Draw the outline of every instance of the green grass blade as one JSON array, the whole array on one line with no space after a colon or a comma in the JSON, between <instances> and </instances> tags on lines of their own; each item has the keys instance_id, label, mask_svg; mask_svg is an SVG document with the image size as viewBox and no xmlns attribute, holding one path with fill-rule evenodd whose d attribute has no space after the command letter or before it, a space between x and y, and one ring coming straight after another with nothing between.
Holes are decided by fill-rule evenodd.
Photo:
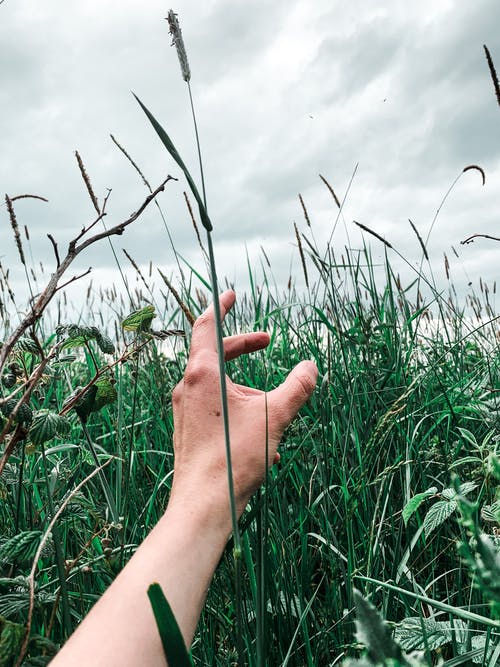
<instances>
[{"instance_id":1,"label":"green grass blade","mask_svg":"<svg viewBox=\"0 0 500 667\"><path fill-rule=\"evenodd\" d=\"M135 98L143 110L153 126L160 139L178 165L182 170L187 180L193 195L197 202L199 209L200 217L203 225L208 231L212 231L212 225L203 201L193 180L188 170L181 157L167 133L151 113L134 93Z\"/></svg>"},{"instance_id":2,"label":"green grass blade","mask_svg":"<svg viewBox=\"0 0 500 667\"><path fill-rule=\"evenodd\" d=\"M433 599L426 596L415 593L382 581L359 575L355 578L375 584L430 605L440 610L451 614L466 621L471 621L496 628L500 628L500 622L489 618Z\"/></svg>"},{"instance_id":3,"label":"green grass blade","mask_svg":"<svg viewBox=\"0 0 500 667\"><path fill-rule=\"evenodd\" d=\"M187 650L180 630L171 608L159 584L154 582L149 587L147 592L153 611L165 654L169 667L192 667L192 662Z\"/></svg>"}]
</instances>

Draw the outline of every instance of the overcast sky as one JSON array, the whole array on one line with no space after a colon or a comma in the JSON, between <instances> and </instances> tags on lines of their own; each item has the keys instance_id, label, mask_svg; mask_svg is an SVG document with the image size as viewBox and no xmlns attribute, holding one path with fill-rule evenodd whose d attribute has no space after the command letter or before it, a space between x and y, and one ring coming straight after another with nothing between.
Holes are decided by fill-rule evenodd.
<instances>
[{"instance_id":1,"label":"overcast sky","mask_svg":"<svg viewBox=\"0 0 500 667\"><path fill-rule=\"evenodd\" d=\"M247 288L246 251L254 268L260 266L262 244L272 264L276 280L285 287L290 271L301 276L292 223L308 234L297 195L303 193L318 246L323 248L335 224L338 209L317 174L324 174L342 200L358 164L333 241L340 255L344 246L361 247L362 234L351 222L356 219L383 235L412 262L419 262L421 252L407 221L411 218L425 239L443 196L466 165L479 164L487 174L484 188L478 171L468 171L460 178L437 219L428 243L438 281L444 281L443 253L448 254L453 281L464 291L469 281L495 281L500 245L484 239L463 247L459 242L476 231L499 236L500 172L500 116L482 47L486 43L500 69L500 3L496 0L349 1L331 0L180 0L172 7L178 14L189 56L219 271L242 290ZM170 7L156 0L140 3L135 0L5 0L0 6L0 181L3 194L33 193L48 198L50 203L21 201L15 205L19 223L29 226L33 255L49 273L54 261L47 233L54 235L62 248L81 226L93 219L93 211L76 166L74 150L80 151L99 198L112 188L106 224L116 223L133 211L147 194L141 181L108 136L113 133L144 171L154 187L169 173L181 179L169 185L159 200L178 252L199 271L205 270L181 194L188 187L130 93L134 91L164 125L194 175L198 174L189 100L164 18ZM125 247L145 271L150 261L176 280L177 271L163 223L154 205L114 244L123 266L129 268L121 249ZM109 245L104 243L83 255L72 272L93 266L94 285L121 284ZM0 208L0 258L21 294L22 277L4 204ZM382 256L380 243L367 236L376 259ZM68 294L76 303L84 287L72 286Z\"/></svg>"}]
</instances>

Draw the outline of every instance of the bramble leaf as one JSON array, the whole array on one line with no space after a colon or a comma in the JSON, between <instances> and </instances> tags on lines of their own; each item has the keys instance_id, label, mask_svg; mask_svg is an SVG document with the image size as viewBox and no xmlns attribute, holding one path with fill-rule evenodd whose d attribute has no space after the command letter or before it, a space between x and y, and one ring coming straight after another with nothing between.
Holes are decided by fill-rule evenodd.
<instances>
[{"instance_id":1,"label":"bramble leaf","mask_svg":"<svg viewBox=\"0 0 500 667\"><path fill-rule=\"evenodd\" d=\"M44 409L36 412L31 425L29 433L31 440L34 445L39 445L48 441L57 435L65 435L70 430L70 424L67 418L49 410Z\"/></svg>"},{"instance_id":2,"label":"bramble leaf","mask_svg":"<svg viewBox=\"0 0 500 667\"><path fill-rule=\"evenodd\" d=\"M121 325L124 330L131 331L139 331L143 332L149 330L153 319L156 315L155 310L153 305L148 305L141 309L133 312L122 321Z\"/></svg>"},{"instance_id":3,"label":"bramble leaf","mask_svg":"<svg viewBox=\"0 0 500 667\"><path fill-rule=\"evenodd\" d=\"M425 536L428 537L432 531L433 531L443 523L457 508L457 502L453 500L448 501L438 501L428 510L423 523Z\"/></svg>"}]
</instances>

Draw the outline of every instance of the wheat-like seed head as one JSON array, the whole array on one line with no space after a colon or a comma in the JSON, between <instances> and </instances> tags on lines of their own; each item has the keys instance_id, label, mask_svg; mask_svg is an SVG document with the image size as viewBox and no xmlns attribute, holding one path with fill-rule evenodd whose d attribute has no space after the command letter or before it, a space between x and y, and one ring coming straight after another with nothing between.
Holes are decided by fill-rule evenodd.
<instances>
[{"instance_id":1,"label":"wheat-like seed head","mask_svg":"<svg viewBox=\"0 0 500 667\"><path fill-rule=\"evenodd\" d=\"M177 16L173 10L169 10L168 15L166 19L169 25L169 31L172 36L173 44L176 48L177 53L181 69L181 73L184 81L189 82L191 77L191 74L186 51L180 27Z\"/></svg>"}]
</instances>

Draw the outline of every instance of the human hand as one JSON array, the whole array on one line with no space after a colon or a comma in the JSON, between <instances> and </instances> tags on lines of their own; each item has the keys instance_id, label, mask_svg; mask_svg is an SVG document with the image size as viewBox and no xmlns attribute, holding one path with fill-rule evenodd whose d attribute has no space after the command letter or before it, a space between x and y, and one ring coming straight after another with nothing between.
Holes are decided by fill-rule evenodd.
<instances>
[{"instance_id":1,"label":"human hand","mask_svg":"<svg viewBox=\"0 0 500 667\"><path fill-rule=\"evenodd\" d=\"M193 328L190 354L183 380L175 388L173 394L174 438L174 477L171 501L176 501L195 510L197 503L210 504L222 521L230 525L226 457L213 303L196 321ZM311 394L316 384L317 369L313 361L303 361L294 368L280 386L267 393L267 416L266 411L266 392L234 383L226 375L233 481L237 509L239 516L253 493L263 481L266 468L266 420L267 424L267 466L271 466L276 459L278 445L284 430ZM224 338L225 361L266 347L270 341L266 332L253 332ZM222 321L235 302L235 293L230 290L219 296Z\"/></svg>"}]
</instances>

